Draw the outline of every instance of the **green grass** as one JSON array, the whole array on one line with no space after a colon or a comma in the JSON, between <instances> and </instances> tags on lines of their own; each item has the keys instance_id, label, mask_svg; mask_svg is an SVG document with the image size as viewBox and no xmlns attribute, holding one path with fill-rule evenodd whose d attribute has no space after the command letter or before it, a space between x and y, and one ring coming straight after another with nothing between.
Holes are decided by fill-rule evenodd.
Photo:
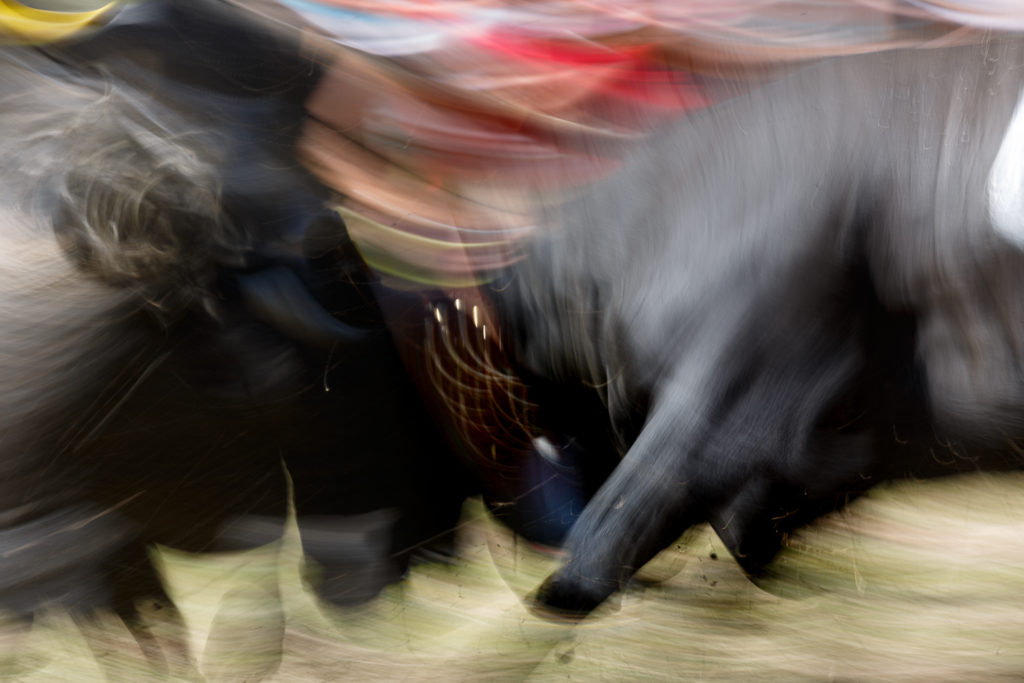
<instances>
[{"instance_id":1,"label":"green grass","mask_svg":"<svg viewBox=\"0 0 1024 683\"><path fill-rule=\"evenodd\" d=\"M794 537L779 561L772 594L751 585L708 529L695 529L644 569L643 575L661 583L637 584L606 609L575 627L546 623L527 614L520 601L554 567L555 559L534 553L489 519L477 501L465 506L461 560L453 566L428 565L415 568L409 579L360 609L338 610L318 604L301 582L301 558L293 535L273 546L231 555L195 557L166 550L154 553L185 623L168 619L169 610L145 606L153 637L146 647L167 662L164 674L149 664L132 636L113 619L82 627L59 613L45 615L27 634L0 630L0 678L19 681L186 680L248 681L507 680L965 681L1024 679L1024 475L980 475L888 486Z\"/></svg>"}]
</instances>

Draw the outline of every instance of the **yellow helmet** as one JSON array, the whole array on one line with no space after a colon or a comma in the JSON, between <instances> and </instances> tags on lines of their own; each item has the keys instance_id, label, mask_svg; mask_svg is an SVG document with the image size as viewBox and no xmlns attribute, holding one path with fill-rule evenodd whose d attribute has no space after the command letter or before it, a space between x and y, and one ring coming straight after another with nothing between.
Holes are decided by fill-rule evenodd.
<instances>
[{"instance_id":1,"label":"yellow helmet","mask_svg":"<svg viewBox=\"0 0 1024 683\"><path fill-rule=\"evenodd\" d=\"M91 25L121 2L117 0L0 0L0 43L45 43L67 38Z\"/></svg>"}]
</instances>

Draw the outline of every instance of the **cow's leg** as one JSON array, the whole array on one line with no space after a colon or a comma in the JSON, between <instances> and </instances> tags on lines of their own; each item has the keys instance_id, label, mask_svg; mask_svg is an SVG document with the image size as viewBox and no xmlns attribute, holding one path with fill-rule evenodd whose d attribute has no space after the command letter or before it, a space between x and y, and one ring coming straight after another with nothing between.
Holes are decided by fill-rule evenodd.
<instances>
[{"instance_id":1,"label":"cow's leg","mask_svg":"<svg viewBox=\"0 0 1024 683\"><path fill-rule=\"evenodd\" d=\"M585 616L618 589L640 568L695 523L711 520L727 546L748 573L755 573L776 555L782 538L782 527L777 523L780 509L787 502L804 503L803 497L792 492L786 479L793 473L779 474L788 453L801 450L803 437L794 431L789 438L777 439L766 433L762 444L754 446L745 438L730 439L715 435L719 445L702 441L697 430L686 429L677 404L667 404L655 412L619 467L582 514L567 539L568 562L543 584L538 593L539 612L553 611L565 616ZM781 423L786 422L785 408L764 411Z\"/></svg>"},{"instance_id":2,"label":"cow's leg","mask_svg":"<svg viewBox=\"0 0 1024 683\"><path fill-rule=\"evenodd\" d=\"M713 509L708 520L713 529L749 578L757 583L781 549L788 534L820 516L836 509L875 483L876 459L870 440L852 435L830 455L830 464L842 474L832 478L825 474L817 476L811 471L770 472L754 476L744 483L737 493ZM844 460L846 454L853 454L852 458Z\"/></svg>"},{"instance_id":3,"label":"cow's leg","mask_svg":"<svg viewBox=\"0 0 1024 683\"><path fill-rule=\"evenodd\" d=\"M712 513L710 520L711 526L744 571L750 576L757 576L778 552L783 542L783 532L776 522L786 514L783 509L788 507L783 501L788 497L769 476L759 475L747 482L737 494ZM799 504L798 500L791 500L795 504Z\"/></svg>"},{"instance_id":4,"label":"cow's leg","mask_svg":"<svg viewBox=\"0 0 1024 683\"><path fill-rule=\"evenodd\" d=\"M700 441L706 436L716 404L730 393L730 380L734 380L752 355L752 350L740 341L745 322L757 305L748 299L719 307L716 320L702 328L654 391L645 423L620 463L584 509L563 543L568 561L540 587L534 601L537 612L572 617L585 616L623 586L633 573L692 525L706 518L705 492L710 489L703 480L714 473L700 466Z\"/></svg>"},{"instance_id":5,"label":"cow's leg","mask_svg":"<svg viewBox=\"0 0 1024 683\"><path fill-rule=\"evenodd\" d=\"M590 612L621 587L635 571L702 517L699 492L691 479L691 460L682 446L694 431L680 424L687 418L674 405L665 403L662 409L656 411L623 461L591 501L569 533L565 545L569 561L541 586L536 597L539 611L581 616Z\"/></svg>"},{"instance_id":6,"label":"cow's leg","mask_svg":"<svg viewBox=\"0 0 1024 683\"><path fill-rule=\"evenodd\" d=\"M747 461L745 466L733 466L746 474L734 483L735 490L714 501L707 520L748 576L756 581L781 548L787 533L834 509L873 484L885 454L876 448L876 417L872 406L865 405L866 397L851 391L850 381L874 381L874 376L851 375L847 370L852 367L839 355L835 356L832 378L824 365L802 378L793 372L794 386L801 388L781 400L767 391L750 391L744 407L732 411L732 418L717 426L707 443L705 461L723 463L738 459ZM804 391L823 400L820 406L795 400ZM841 405L829 406L828 394L833 394ZM814 391L819 383L826 391Z\"/></svg>"},{"instance_id":7,"label":"cow's leg","mask_svg":"<svg viewBox=\"0 0 1024 683\"><path fill-rule=\"evenodd\" d=\"M576 521L564 543L568 561L539 588L534 604L539 613L583 617L616 591L648 560L705 516L701 482L694 480L698 472L698 445L707 427L711 406L721 385L717 379L730 370L729 355L744 353L725 341L736 337L735 326L726 322L724 310L722 324L704 329L705 334L693 344L675 370L659 386L645 424L625 456Z\"/></svg>"},{"instance_id":8,"label":"cow's leg","mask_svg":"<svg viewBox=\"0 0 1024 683\"><path fill-rule=\"evenodd\" d=\"M831 460L827 450L810 449L818 422L862 369L860 350L852 329L829 321L811 307L810 315L780 322L777 332L753 346L743 343L705 345L692 349L656 397L648 421L618 468L583 513L567 539L568 562L541 587L537 599L545 608L569 614L587 614L620 587L641 567L694 523L713 520L747 571L755 571L776 554L785 525L776 524L781 508L794 501L802 506L845 486L871 465L870 450L854 449L859 457ZM741 326L734 339L749 339Z\"/></svg>"}]
</instances>

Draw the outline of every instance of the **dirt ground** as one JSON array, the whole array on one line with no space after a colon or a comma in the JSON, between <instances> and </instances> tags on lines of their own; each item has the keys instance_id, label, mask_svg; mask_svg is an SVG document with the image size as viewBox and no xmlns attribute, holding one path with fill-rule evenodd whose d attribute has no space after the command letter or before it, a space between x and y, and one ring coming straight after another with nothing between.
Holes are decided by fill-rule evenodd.
<instances>
[{"instance_id":1,"label":"dirt ground","mask_svg":"<svg viewBox=\"0 0 1024 683\"><path fill-rule=\"evenodd\" d=\"M139 643L113 619L82 626L55 612L39 619L30 631L8 629L0 634L0 679L20 681L141 681L152 680L273 681L680 680L705 681L977 681L1024 680L1024 475L976 475L887 486L796 536L778 562L777 577L762 590L748 583L715 536L705 529L694 530L642 571L642 578L613 605L575 627L546 623L527 614L519 600L542 580L555 561L524 546L488 517L478 502L469 502L463 515L461 559L453 565L423 565L368 606L342 611L319 605L301 583L301 561L293 536L274 546L232 555L195 557L164 550L155 553L185 621L177 622L159 605L144 605L153 637Z\"/></svg>"}]
</instances>

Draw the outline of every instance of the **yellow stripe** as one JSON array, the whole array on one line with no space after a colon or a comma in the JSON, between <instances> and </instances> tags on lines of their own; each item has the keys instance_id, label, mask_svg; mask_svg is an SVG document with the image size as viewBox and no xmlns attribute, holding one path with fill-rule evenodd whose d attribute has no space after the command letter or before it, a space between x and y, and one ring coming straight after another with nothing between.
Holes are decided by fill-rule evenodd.
<instances>
[{"instance_id":1,"label":"yellow stripe","mask_svg":"<svg viewBox=\"0 0 1024 683\"><path fill-rule=\"evenodd\" d=\"M76 12L48 11L25 6L15 0L0 0L0 42L37 43L48 42L69 37L78 31L86 27L117 4L116 0L108 3L96 10Z\"/></svg>"},{"instance_id":2,"label":"yellow stripe","mask_svg":"<svg viewBox=\"0 0 1024 683\"><path fill-rule=\"evenodd\" d=\"M350 236L364 260L368 265L382 274L400 278L409 282L432 287L444 287L461 288L482 285L486 280L471 272L447 272L430 266L429 262L436 260L442 262L444 253L499 246L502 242L479 243L472 245L432 239L398 230L363 216L343 206L335 206L334 210L344 218ZM404 253L411 258L402 258Z\"/></svg>"}]
</instances>

